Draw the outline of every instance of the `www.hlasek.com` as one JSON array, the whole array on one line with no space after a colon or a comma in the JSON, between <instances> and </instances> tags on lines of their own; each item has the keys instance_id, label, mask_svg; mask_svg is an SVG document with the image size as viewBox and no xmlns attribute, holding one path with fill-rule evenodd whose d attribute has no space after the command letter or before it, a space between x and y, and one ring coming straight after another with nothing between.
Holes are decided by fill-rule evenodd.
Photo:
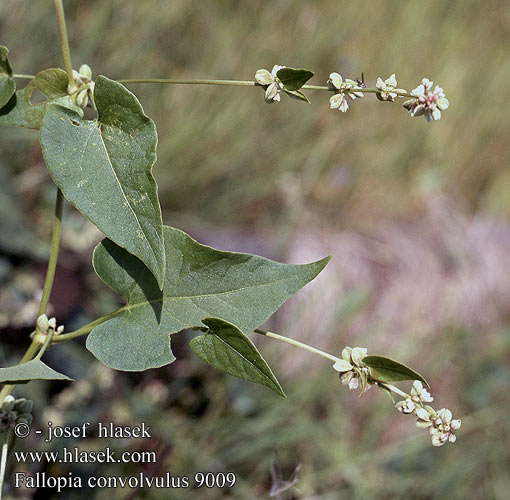
<instances>
[{"instance_id":1,"label":"www.hlasek.com","mask_svg":"<svg viewBox=\"0 0 510 500\"><path fill-rule=\"evenodd\" d=\"M45 473L36 473L32 475L25 472L14 472L13 484L14 488L48 488L55 489L60 492L67 488L143 488L232 488L236 481L236 475L231 472L226 473L198 472L191 476L174 476L167 472L163 475L155 476L147 476L143 472L130 476L87 476L86 480L70 472L66 475L58 476L52 476ZM99 450L81 450L77 447L64 447L58 451L14 451L15 460L20 463L157 463L156 451L127 451L119 453L109 447ZM112 423L105 424L99 423L95 435L100 438L150 438L150 429L143 421L139 426L131 427L122 427L116 426ZM45 443L62 438L84 438L90 436L89 432L91 425L88 421L78 427L57 427L48 421ZM27 428L15 429L15 434L19 437L27 437L31 430ZM41 430L36 430L34 434L42 434Z\"/></svg>"}]
</instances>

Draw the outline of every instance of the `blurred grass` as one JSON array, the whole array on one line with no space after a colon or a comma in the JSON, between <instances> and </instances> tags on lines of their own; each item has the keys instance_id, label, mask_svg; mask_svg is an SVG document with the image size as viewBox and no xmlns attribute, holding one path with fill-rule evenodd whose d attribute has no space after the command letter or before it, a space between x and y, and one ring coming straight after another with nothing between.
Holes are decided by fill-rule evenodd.
<instances>
[{"instance_id":1,"label":"blurred grass","mask_svg":"<svg viewBox=\"0 0 510 500\"><path fill-rule=\"evenodd\" d=\"M510 61L507 55L510 26L510 6L506 0L401 2L380 0L367 4L334 0L307 2L303 0L198 2L150 0L65 1L74 67L88 62L94 73L116 78L145 77L252 79L256 69L281 64L312 69L317 73L311 83L323 84L332 70L351 77L364 73L369 84L396 71L399 86L412 90L426 76L444 88L451 105L439 123L427 124L424 119L410 119L398 104L379 103L373 96L354 102L346 115L329 110L327 94L309 91L311 106L285 99L280 104L264 105L262 89L131 85L159 129L158 161L155 168L166 224L199 231L238 227L270 236L277 250L271 256L285 258L290 233L320 226L332 232L351 227L363 232L381 220L400 221L424 209L428 198L441 191L461 211L509 220L510 204L508 85ZM469 332L461 325L438 331L427 341L399 335L399 353L413 353L425 374L443 382L435 399L466 418L456 444L433 450L426 435L395 412L382 394L361 399L340 387L332 372L302 374L294 380L286 380L289 398L281 402L265 392L208 372L198 361L177 361L177 367L140 376L118 375L106 402L103 394L84 398L61 414L67 422L125 417L127 423L142 417L152 422L162 443L172 443L171 456L160 466L176 475L211 470L234 470L240 479L230 498L266 498L270 486L269 463L276 446L289 473L298 461L304 464L298 485L308 499L397 499L505 499L509 490L508 367L508 330L505 324ZM52 1L15 0L0 3L0 43L9 47L11 63L16 73L31 73L62 64ZM2 174L13 179L38 236L48 237L44 218L50 182L40 159L37 132L2 130L0 141ZM69 350L67 363L86 380L90 356L78 346ZM95 310L112 307L104 292L95 299L96 282L88 278L92 290L87 299ZM218 491L175 491L175 498L219 498ZM147 386L161 383L169 390L165 397L151 403ZM58 396L47 393L48 387L33 384L26 389L47 396L50 409ZM165 493L146 490L136 498L166 498ZM123 498L128 494L120 491L96 497ZM72 229L76 217L71 213L71 240L81 233ZM80 493L66 491L66 498L80 498ZM271 364L271 350L264 343Z\"/></svg>"}]
</instances>

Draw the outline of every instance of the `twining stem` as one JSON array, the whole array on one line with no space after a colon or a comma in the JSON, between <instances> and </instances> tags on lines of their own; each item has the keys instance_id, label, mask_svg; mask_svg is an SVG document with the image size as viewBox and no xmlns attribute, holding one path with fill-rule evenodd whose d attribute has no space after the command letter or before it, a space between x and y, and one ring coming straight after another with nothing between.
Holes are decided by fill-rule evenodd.
<instances>
[{"instance_id":1,"label":"twining stem","mask_svg":"<svg viewBox=\"0 0 510 500\"><path fill-rule=\"evenodd\" d=\"M52 340L53 344L67 341L80 336L86 335L92 331L95 327L114 317L123 312L124 308L123 307L111 313L101 317L95 320L75 331L60 335L54 336Z\"/></svg>"},{"instance_id":2,"label":"twining stem","mask_svg":"<svg viewBox=\"0 0 510 500\"><path fill-rule=\"evenodd\" d=\"M185 80L156 78L157 79L146 78L144 79L124 79L116 80L120 83L125 84L174 84L197 85L213 85L236 86L260 86L257 82L253 81L235 80L222 80L200 79L189 79ZM348 92L380 93L380 90L376 88L371 88L354 87L345 91ZM308 90L333 91L329 86L309 85L303 85L300 89ZM413 97L413 95L406 92L400 92L396 89L391 92L403 97Z\"/></svg>"},{"instance_id":3,"label":"twining stem","mask_svg":"<svg viewBox=\"0 0 510 500\"><path fill-rule=\"evenodd\" d=\"M258 329L255 329L254 332L286 343L300 348L321 356L334 362L341 361L341 359L335 356L301 342L288 337L283 336L275 333L262 330ZM396 387L391 384L381 382L377 382L378 385L384 387L397 394L405 398L409 397L409 395L403 391Z\"/></svg>"},{"instance_id":4,"label":"twining stem","mask_svg":"<svg viewBox=\"0 0 510 500\"><path fill-rule=\"evenodd\" d=\"M153 78L148 78L144 79L121 79L116 81L122 84L161 84L194 85L209 85L232 86L248 86L253 87L260 86L256 81L234 80L197 79L175 79ZM332 91L331 87L316 85L303 85L300 89L309 90ZM354 87L348 90L351 92L378 93L381 91L376 88L370 88ZM406 92L400 92L396 89L391 91L401 97L415 97L411 94ZM33 79L34 75L14 74L13 77L18 78Z\"/></svg>"},{"instance_id":5,"label":"twining stem","mask_svg":"<svg viewBox=\"0 0 510 500\"><path fill-rule=\"evenodd\" d=\"M162 79L121 79L116 81L123 84L144 83L169 84L199 85L213 85L236 86L257 86L258 84L254 81L226 80L204 79Z\"/></svg>"},{"instance_id":6,"label":"twining stem","mask_svg":"<svg viewBox=\"0 0 510 500\"><path fill-rule=\"evenodd\" d=\"M63 196L60 190L57 190L52 234L50 255L42 295L39 309L38 316L45 313L49 300L54 280L61 234L61 225L63 206ZM26 363L31 360L37 353L41 347L39 340L39 330L37 326L34 337L31 344L18 364ZM15 386L14 384L9 384L4 386L0 392L0 404L5 397L11 393Z\"/></svg>"},{"instance_id":7,"label":"twining stem","mask_svg":"<svg viewBox=\"0 0 510 500\"><path fill-rule=\"evenodd\" d=\"M62 0L54 0L55 7L58 21L62 53L64 62L64 66L68 76L69 83L73 86L75 82L72 70L72 65L66 26L64 10Z\"/></svg>"},{"instance_id":8,"label":"twining stem","mask_svg":"<svg viewBox=\"0 0 510 500\"><path fill-rule=\"evenodd\" d=\"M54 330L53 329L49 329L47 336L42 347L35 358L36 360L40 360L50 344L54 334Z\"/></svg>"},{"instance_id":9,"label":"twining stem","mask_svg":"<svg viewBox=\"0 0 510 500\"><path fill-rule=\"evenodd\" d=\"M57 189L52 235L51 242L51 247L49 260L38 315L39 316L45 313L47 308L54 280L58 256L61 233L61 226L63 207L63 196L61 190Z\"/></svg>"}]
</instances>

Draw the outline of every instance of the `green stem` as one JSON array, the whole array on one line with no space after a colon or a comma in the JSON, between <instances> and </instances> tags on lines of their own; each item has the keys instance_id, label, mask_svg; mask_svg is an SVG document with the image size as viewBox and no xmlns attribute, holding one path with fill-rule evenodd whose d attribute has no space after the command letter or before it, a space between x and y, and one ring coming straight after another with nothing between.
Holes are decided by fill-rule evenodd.
<instances>
[{"instance_id":1,"label":"green stem","mask_svg":"<svg viewBox=\"0 0 510 500\"><path fill-rule=\"evenodd\" d=\"M123 307L111 313L101 317L84 326L79 329L69 333L55 336L52 341L54 344L67 341L75 338L81 336L86 335L92 331L95 327L116 316L124 311L124 307Z\"/></svg>"},{"instance_id":2,"label":"green stem","mask_svg":"<svg viewBox=\"0 0 510 500\"><path fill-rule=\"evenodd\" d=\"M261 85L254 81L234 80L195 79L181 79L145 78L143 79L124 79L116 80L120 83L125 84L168 84L201 85L239 86L248 86L252 87ZM367 88L355 87L348 90L351 92L357 92L370 93L374 94L380 92L380 90L376 88ZM332 91L331 87L316 85L303 85L302 89L307 90ZM398 96L412 98L414 97L411 93L394 91ZM33 79L34 75L13 74L14 77L19 78Z\"/></svg>"},{"instance_id":3,"label":"green stem","mask_svg":"<svg viewBox=\"0 0 510 500\"><path fill-rule=\"evenodd\" d=\"M381 382L377 382L378 385L386 388L399 395L405 399L409 397L409 394L408 394L401 390L391 384Z\"/></svg>"},{"instance_id":4,"label":"green stem","mask_svg":"<svg viewBox=\"0 0 510 500\"><path fill-rule=\"evenodd\" d=\"M25 79L34 79L35 77L34 75L22 74L14 74L12 75L14 78Z\"/></svg>"},{"instance_id":5,"label":"green stem","mask_svg":"<svg viewBox=\"0 0 510 500\"><path fill-rule=\"evenodd\" d=\"M304 343L275 333L262 330L258 329L255 329L254 332L286 343L300 348L321 356L334 362L341 361L341 359L335 356L313 347L309 345ZM378 382L378 385L382 386L399 395L405 398L410 396L406 393L393 385L386 383Z\"/></svg>"},{"instance_id":6,"label":"green stem","mask_svg":"<svg viewBox=\"0 0 510 500\"><path fill-rule=\"evenodd\" d=\"M116 80L120 83L125 84L142 84L146 83L153 84L175 84L198 85L212 85L235 86L260 86L257 82L253 81L235 80L194 79L180 80L181 79L145 78L143 79L124 79ZM333 91L329 86L309 85L303 85L301 89L308 90ZM377 93L381 91L376 88L370 88L354 87L348 90L351 92ZM406 92L393 91L398 95L404 97L413 97L412 95Z\"/></svg>"},{"instance_id":7,"label":"green stem","mask_svg":"<svg viewBox=\"0 0 510 500\"><path fill-rule=\"evenodd\" d=\"M61 225L63 205L63 196L60 190L57 190L54 219L52 234L50 256L39 309L38 317L45 313L49 300L54 279L58 255L61 231ZM41 347L39 340L39 330L36 326L36 333L31 344L18 364L26 363L34 357ZM0 401L10 394L15 387L13 383L4 386L0 392Z\"/></svg>"},{"instance_id":8,"label":"green stem","mask_svg":"<svg viewBox=\"0 0 510 500\"><path fill-rule=\"evenodd\" d=\"M54 280L58 256L61 232L61 226L63 207L63 197L62 193L58 188L56 199L52 234L50 256L45 280L38 315L38 317L46 312Z\"/></svg>"},{"instance_id":9,"label":"green stem","mask_svg":"<svg viewBox=\"0 0 510 500\"><path fill-rule=\"evenodd\" d=\"M64 10L62 0L54 0L55 7L58 21L60 37L61 46L65 69L68 75L69 84L74 85L74 77L72 71L72 65L66 26Z\"/></svg>"},{"instance_id":10,"label":"green stem","mask_svg":"<svg viewBox=\"0 0 510 500\"><path fill-rule=\"evenodd\" d=\"M254 332L289 344L319 355L332 361L336 362L340 360L339 358L330 354L308 345L302 342L271 332L266 331L258 329L255 329Z\"/></svg>"},{"instance_id":11,"label":"green stem","mask_svg":"<svg viewBox=\"0 0 510 500\"><path fill-rule=\"evenodd\" d=\"M42 347L35 358L33 359L40 360L50 344L54 334L54 330L50 329L49 331Z\"/></svg>"},{"instance_id":12,"label":"green stem","mask_svg":"<svg viewBox=\"0 0 510 500\"><path fill-rule=\"evenodd\" d=\"M254 81L225 80L205 79L122 79L117 81L122 84L145 83L168 84L203 85L213 85L236 86L257 86L258 84Z\"/></svg>"}]
</instances>

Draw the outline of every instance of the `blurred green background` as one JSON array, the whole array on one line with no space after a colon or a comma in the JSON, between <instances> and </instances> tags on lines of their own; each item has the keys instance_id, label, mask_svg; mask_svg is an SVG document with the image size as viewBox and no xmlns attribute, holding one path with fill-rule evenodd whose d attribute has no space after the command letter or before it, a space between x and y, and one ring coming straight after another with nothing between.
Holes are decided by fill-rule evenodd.
<instances>
[{"instance_id":1,"label":"blurred green background","mask_svg":"<svg viewBox=\"0 0 510 500\"><path fill-rule=\"evenodd\" d=\"M140 472L191 476L198 471L233 471L239 480L232 490L129 490L7 491L11 498L173 498L178 499L269 498L271 462L277 449L286 480L300 462L298 489L283 493L281 498L329 499L506 499L510 490L509 368L510 344L510 192L508 104L510 5L504 0L408 1L377 0L368 4L335 0L226 1L204 2L149 0L67 0L65 4L74 67L87 63L98 73L115 79L141 77L252 79L256 70L279 64L315 70L314 84L323 85L332 70L350 78L364 73L369 86L395 72L400 87L412 89L426 76L444 88L450 104L441 121L429 124L422 118L411 119L399 104L381 103L372 96L353 102L347 114L329 110L327 93L309 91L310 105L287 99L268 107L259 88L145 85L130 85L158 126L157 178L165 223L186 230L201 241L224 249L255 252L285 262L304 263L332 253L333 259L321 276L280 311L268 327L337 354L344 345L359 345L410 364L430 380L436 408L447 407L464 420L456 444L434 449L426 432L414 428L413 419L396 413L387 397L372 390L360 399L344 387L324 360L263 340L257 344L285 387L288 398L282 401L268 391L215 373L189 353L189 333L172 337L178 361L165 368L141 374L113 373L96 363L80 341L57 346L48 353L48 362L79 380L73 385L32 383L16 391L35 400L35 421L77 426L85 420L131 425L144 419L154 429L151 441L89 439L80 444L84 449L157 450L158 465L17 465L14 469L56 475L132 475ZM1 366L14 363L27 344L44 273L55 189L42 162L37 132L2 128L0 135L0 280ZM64 221L63 246L52 303L53 313L68 331L114 309L116 300L91 272L90 254L100 235L69 206ZM14 72L33 74L48 67L62 66L53 2L40 0L5 0L0 3L0 43L8 47ZM38 438L17 443L18 449L57 449L78 444L74 440L43 445Z\"/></svg>"}]
</instances>

